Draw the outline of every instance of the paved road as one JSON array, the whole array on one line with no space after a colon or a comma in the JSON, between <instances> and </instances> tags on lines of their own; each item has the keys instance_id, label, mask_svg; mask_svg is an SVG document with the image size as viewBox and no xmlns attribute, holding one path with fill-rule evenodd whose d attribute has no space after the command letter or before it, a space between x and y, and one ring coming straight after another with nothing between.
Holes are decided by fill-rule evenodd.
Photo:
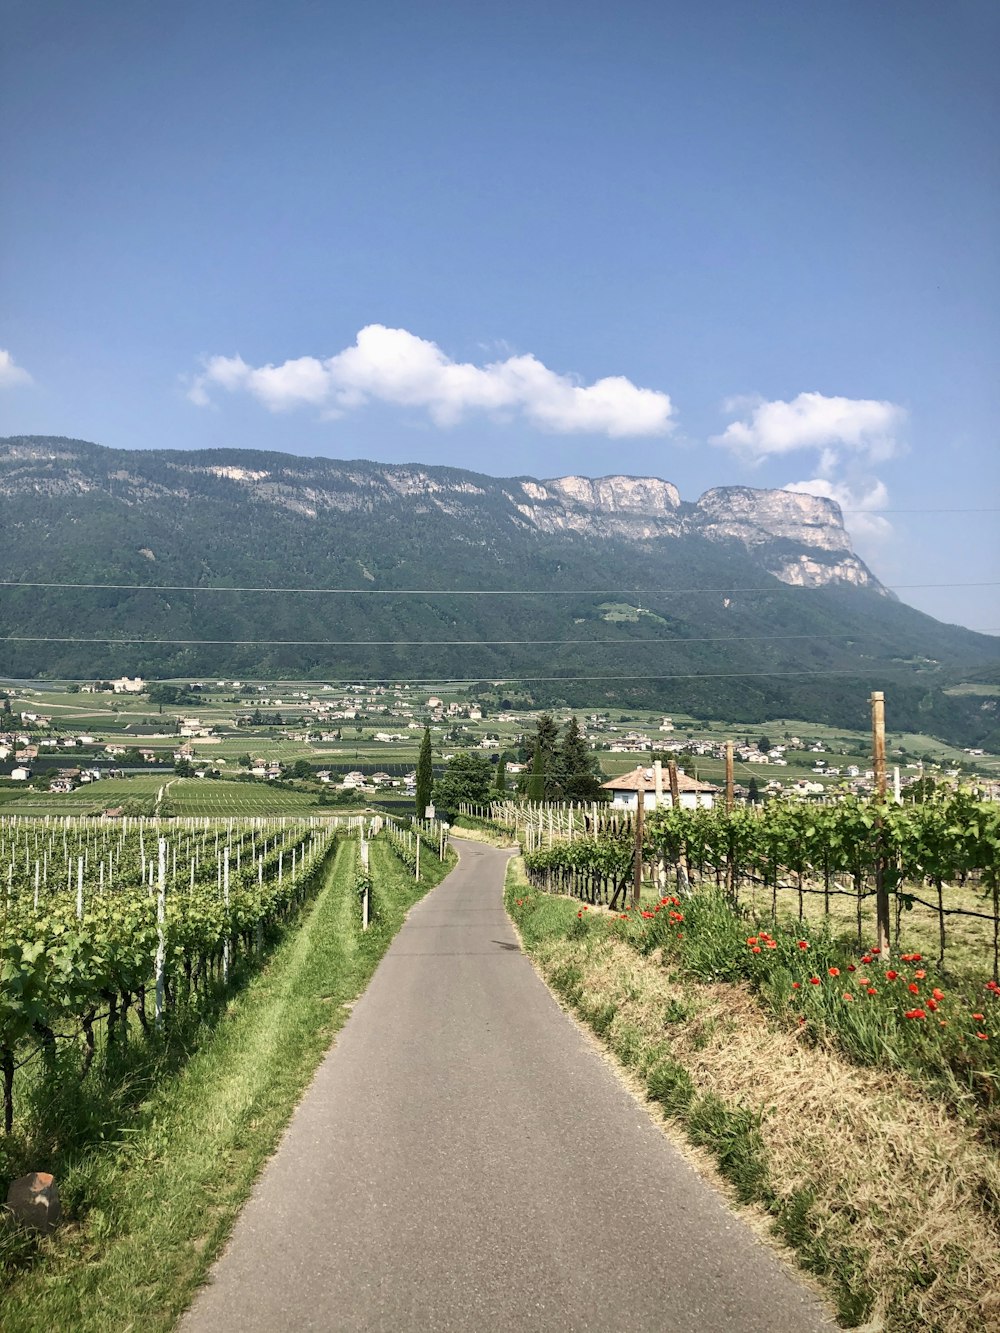
<instances>
[{"instance_id":1,"label":"paved road","mask_svg":"<svg viewBox=\"0 0 1000 1333\"><path fill-rule=\"evenodd\" d=\"M558 1006L521 953L502 906L501 888L507 853L463 842L459 867L412 912L322 1066L239 1221L227 1250L180 1327L183 1333L297 1330L491 1330L615 1333L818 1333L832 1329L816 1303L678 1154Z\"/></svg>"}]
</instances>

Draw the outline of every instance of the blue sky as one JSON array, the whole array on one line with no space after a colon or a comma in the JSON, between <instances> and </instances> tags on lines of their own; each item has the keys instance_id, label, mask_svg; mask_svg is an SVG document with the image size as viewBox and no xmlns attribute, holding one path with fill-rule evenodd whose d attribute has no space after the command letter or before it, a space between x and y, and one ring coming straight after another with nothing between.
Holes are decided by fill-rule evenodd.
<instances>
[{"instance_id":1,"label":"blue sky","mask_svg":"<svg viewBox=\"0 0 1000 1333\"><path fill-rule=\"evenodd\" d=\"M500 474L657 474L692 499L712 485L807 486L843 500L860 551L889 584L1000 579L997 513L872 513L998 505L1000 388L1000 165L998 161L1000 10L992 0L781 3L469 3L313 3L6 0L0 72L0 433L64 434L124 448L227 446L458 465ZM996 587L905 591L911 604L976 628L1000 628Z\"/></svg>"}]
</instances>

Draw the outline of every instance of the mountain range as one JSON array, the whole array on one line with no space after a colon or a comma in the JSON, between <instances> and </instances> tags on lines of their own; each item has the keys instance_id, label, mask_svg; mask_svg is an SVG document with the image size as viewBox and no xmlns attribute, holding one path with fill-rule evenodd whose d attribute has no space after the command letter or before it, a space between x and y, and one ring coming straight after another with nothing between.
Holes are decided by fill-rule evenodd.
<instances>
[{"instance_id":1,"label":"mountain range","mask_svg":"<svg viewBox=\"0 0 1000 1333\"><path fill-rule=\"evenodd\" d=\"M246 450L124 451L55 436L0 438L0 513L4 544L0 595L0 673L10 677L88 678L141 674L148 677L463 678L517 699L595 707L628 703L750 722L785 717L864 726L870 688L886 690L891 729L928 731L959 743L1000 749L995 700L946 692L958 682L998 680L1000 640L941 623L901 603L854 552L839 509L832 500L783 491L721 486L688 503L668 481L646 477L499 478L453 468L308 458Z\"/></svg>"}]
</instances>

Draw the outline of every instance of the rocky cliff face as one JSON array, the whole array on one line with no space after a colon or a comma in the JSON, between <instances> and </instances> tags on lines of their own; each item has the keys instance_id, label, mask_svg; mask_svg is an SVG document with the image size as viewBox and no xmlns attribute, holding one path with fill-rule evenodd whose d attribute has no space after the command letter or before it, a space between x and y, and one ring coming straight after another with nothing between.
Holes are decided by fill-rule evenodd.
<instances>
[{"instance_id":1,"label":"rocky cliff face","mask_svg":"<svg viewBox=\"0 0 1000 1333\"><path fill-rule=\"evenodd\" d=\"M372 513L402 504L415 514L443 513L465 522L471 534L482 525L487 508L491 523L550 534L578 534L591 538L646 543L677 541L689 536L743 548L754 562L787 584L810 587L843 583L885 591L852 549L839 507L831 500L786 491L728 487L710 489L694 503L683 503L675 486L658 478L614 475L595 479L573 475L538 481L528 478L498 479L457 469L315 459L232 450L201 453L123 453L72 440L19 437L0 442L0 497L30 494L54 497L102 493L129 507L170 496L186 501L219 484L234 486L256 505L274 506L310 520L325 512Z\"/></svg>"}]
</instances>

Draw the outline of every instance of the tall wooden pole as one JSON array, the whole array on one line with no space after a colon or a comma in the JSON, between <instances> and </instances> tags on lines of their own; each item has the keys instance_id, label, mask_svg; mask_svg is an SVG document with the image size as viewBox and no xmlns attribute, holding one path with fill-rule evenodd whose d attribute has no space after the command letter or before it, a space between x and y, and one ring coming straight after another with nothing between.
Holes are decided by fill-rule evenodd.
<instances>
[{"instance_id":1,"label":"tall wooden pole","mask_svg":"<svg viewBox=\"0 0 1000 1333\"><path fill-rule=\"evenodd\" d=\"M675 759L668 761L668 774L672 808L676 810L680 808L678 775L677 770L677 765Z\"/></svg>"},{"instance_id":2,"label":"tall wooden pole","mask_svg":"<svg viewBox=\"0 0 1000 1333\"><path fill-rule=\"evenodd\" d=\"M877 941L881 959L885 961L889 958L890 946L891 914L886 876L885 857L883 841L883 818L886 795L885 718L884 692L876 691L871 694L871 706L873 749L874 792L878 810L876 829L876 893Z\"/></svg>"},{"instance_id":3,"label":"tall wooden pole","mask_svg":"<svg viewBox=\"0 0 1000 1333\"><path fill-rule=\"evenodd\" d=\"M733 809L734 799L733 749L733 743L730 739L725 746L725 775L726 797L726 807L727 813Z\"/></svg>"},{"instance_id":4,"label":"tall wooden pole","mask_svg":"<svg viewBox=\"0 0 1000 1333\"><path fill-rule=\"evenodd\" d=\"M635 830L634 875L632 900L634 908L638 909L640 905L643 861L644 816L645 796L645 789L641 787L637 793L637 804Z\"/></svg>"},{"instance_id":5,"label":"tall wooden pole","mask_svg":"<svg viewBox=\"0 0 1000 1333\"><path fill-rule=\"evenodd\" d=\"M885 745L885 716L884 693L879 690L871 694L871 708L873 747L873 762L875 793L879 800L885 800L887 787Z\"/></svg>"}]
</instances>

